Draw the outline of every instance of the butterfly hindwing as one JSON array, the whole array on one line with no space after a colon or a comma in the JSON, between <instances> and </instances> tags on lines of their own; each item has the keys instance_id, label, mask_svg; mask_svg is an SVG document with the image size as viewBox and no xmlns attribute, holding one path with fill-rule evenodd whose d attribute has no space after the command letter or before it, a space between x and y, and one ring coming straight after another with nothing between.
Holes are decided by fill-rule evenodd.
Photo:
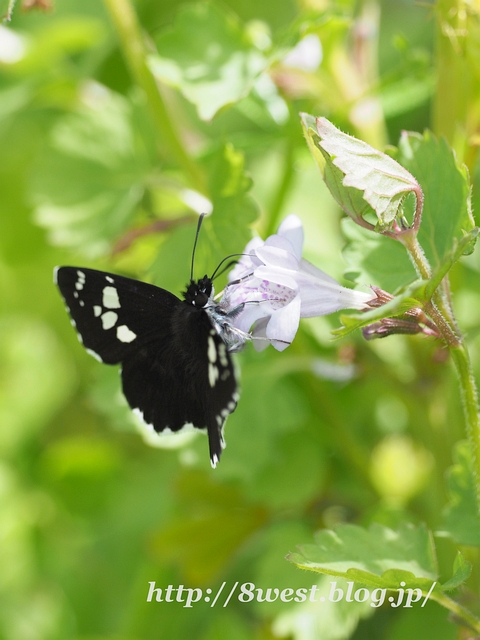
<instances>
[{"instance_id":1,"label":"butterfly hindwing","mask_svg":"<svg viewBox=\"0 0 480 640\"><path fill-rule=\"evenodd\" d=\"M181 431L188 425L208 432L211 460L214 467L224 446L223 429L226 418L235 408L238 397L237 385L232 361L223 341L213 328L205 311L182 302L172 313L172 323L175 328L169 337L140 349L125 361L122 368L122 382L124 394L133 410L156 432Z\"/></svg>"},{"instance_id":2,"label":"butterfly hindwing","mask_svg":"<svg viewBox=\"0 0 480 640\"><path fill-rule=\"evenodd\" d=\"M145 283L113 274L77 267L60 267L56 273L56 280L81 340L88 351L106 364L122 364L122 383L124 394L131 408L156 432L177 432L187 427L194 427L208 432L211 462L214 467L224 447L223 426L228 415L235 409L238 393L233 364L225 343L215 330L206 310L183 301L167 291Z\"/></svg>"}]
</instances>

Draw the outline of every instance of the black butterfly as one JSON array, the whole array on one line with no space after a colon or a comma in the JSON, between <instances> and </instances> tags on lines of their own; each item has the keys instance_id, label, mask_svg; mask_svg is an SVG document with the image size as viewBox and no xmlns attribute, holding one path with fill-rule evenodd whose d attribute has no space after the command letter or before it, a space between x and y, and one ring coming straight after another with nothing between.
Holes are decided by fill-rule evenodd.
<instances>
[{"instance_id":1,"label":"black butterfly","mask_svg":"<svg viewBox=\"0 0 480 640\"><path fill-rule=\"evenodd\" d=\"M208 432L211 466L216 466L224 447L223 428L227 417L235 409L239 395L235 374L230 352L239 350L250 336L236 329L231 322L243 310L243 304L230 310L213 300L212 278L206 276L195 282L192 277L181 300L168 291L146 283L114 274L83 268L64 266L55 269L55 280L65 301L80 340L90 354L105 364L120 364L123 392L132 410L155 432L170 433L193 427ZM200 217L194 248L194 253L201 222Z\"/></svg>"}]
</instances>

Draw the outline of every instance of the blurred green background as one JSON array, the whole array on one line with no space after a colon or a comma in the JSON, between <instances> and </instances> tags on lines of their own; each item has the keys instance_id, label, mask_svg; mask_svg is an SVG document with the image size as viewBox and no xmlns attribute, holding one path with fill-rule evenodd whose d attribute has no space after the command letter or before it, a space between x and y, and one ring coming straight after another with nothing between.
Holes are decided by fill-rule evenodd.
<instances>
[{"instance_id":1,"label":"blurred green background","mask_svg":"<svg viewBox=\"0 0 480 640\"><path fill-rule=\"evenodd\" d=\"M465 436L455 374L438 342L420 337L395 337L367 344L359 335L333 343L329 330L339 325L336 317L305 320L294 344L285 353L245 351L240 357L242 396L226 427L227 447L215 472L209 466L206 438L200 436L176 449L154 448L145 444L121 395L117 370L94 362L78 342L51 276L56 264L84 265L147 279L179 294L188 278L195 217L187 195L200 184L162 138L125 63L108 4L95 0L57 0L55 4L18 2L10 21L0 29L0 638L7 640L141 640L174 638L229 639L289 637L306 640L421 637L425 640L453 640L457 631L438 604L411 610L368 607L231 602L225 609L203 602L187 610L181 603L147 603L148 583L217 589L222 583L253 582L258 588L312 587L316 575L300 571L283 558L300 543L311 542L315 530L342 522L425 523L434 530L440 528L448 491L445 472L452 465L454 444ZM211 272L224 254L242 250L252 228L270 234L288 212L301 216L306 230L305 257L345 284L346 254L340 213L323 184L301 134L298 112L322 115L378 148L397 143L402 128L445 135L472 175L474 205L479 174L476 159L480 67L478 6L443 2L436 8L406 0L374 2L299 0L187 3L171 0L141 0L134 6L146 34L167 109L194 163L207 178L218 223L207 223L199 241L198 272ZM475 254L456 266L452 274L454 305L479 375L480 259ZM440 570L450 576L455 550L447 540L437 540ZM313 33L317 44L302 57L296 43ZM211 65L225 64L218 85L207 83ZM479 592L477 564L468 589Z\"/></svg>"}]
</instances>

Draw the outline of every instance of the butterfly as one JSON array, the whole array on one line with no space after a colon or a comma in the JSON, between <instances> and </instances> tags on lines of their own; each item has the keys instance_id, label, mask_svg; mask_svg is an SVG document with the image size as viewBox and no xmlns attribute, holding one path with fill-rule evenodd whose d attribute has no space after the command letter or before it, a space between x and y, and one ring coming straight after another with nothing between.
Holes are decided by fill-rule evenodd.
<instances>
[{"instance_id":1,"label":"butterfly","mask_svg":"<svg viewBox=\"0 0 480 640\"><path fill-rule=\"evenodd\" d=\"M218 463L225 444L223 433L226 418L236 409L239 393L231 352L240 350L250 335L236 329L233 322L243 308L243 304L231 309L224 303L215 303L212 281L218 268L211 277L205 276L197 281L193 280L193 263L197 239L203 217L200 217L192 257L191 279L181 299L166 290L144 282L114 274L82 267L63 266L55 268L55 279L79 338L88 352L106 365L120 364L123 392L131 409L151 430L159 434L176 433L193 428L207 433L212 468Z\"/></svg>"}]
</instances>

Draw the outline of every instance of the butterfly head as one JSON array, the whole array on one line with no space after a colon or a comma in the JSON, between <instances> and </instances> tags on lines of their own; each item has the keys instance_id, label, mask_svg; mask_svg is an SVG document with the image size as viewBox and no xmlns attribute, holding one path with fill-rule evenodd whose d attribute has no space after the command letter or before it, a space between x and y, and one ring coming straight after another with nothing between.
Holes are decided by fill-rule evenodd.
<instances>
[{"instance_id":1,"label":"butterfly head","mask_svg":"<svg viewBox=\"0 0 480 640\"><path fill-rule=\"evenodd\" d=\"M213 287L211 279L206 275L196 282L192 280L191 281L183 295L187 303L193 304L196 308L201 308L205 307L213 292Z\"/></svg>"}]
</instances>

